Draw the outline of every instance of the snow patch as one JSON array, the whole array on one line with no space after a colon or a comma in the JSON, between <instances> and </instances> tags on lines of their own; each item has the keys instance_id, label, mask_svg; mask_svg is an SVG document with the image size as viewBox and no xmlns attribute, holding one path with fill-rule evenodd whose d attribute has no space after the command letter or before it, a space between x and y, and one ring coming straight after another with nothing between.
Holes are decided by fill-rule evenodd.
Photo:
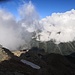
<instances>
[{"instance_id":1,"label":"snow patch","mask_svg":"<svg viewBox=\"0 0 75 75\"><path fill-rule=\"evenodd\" d=\"M29 61L22 59L21 58L21 62L30 66L33 68L37 69L41 69L39 68L41 67Z\"/></svg>"}]
</instances>

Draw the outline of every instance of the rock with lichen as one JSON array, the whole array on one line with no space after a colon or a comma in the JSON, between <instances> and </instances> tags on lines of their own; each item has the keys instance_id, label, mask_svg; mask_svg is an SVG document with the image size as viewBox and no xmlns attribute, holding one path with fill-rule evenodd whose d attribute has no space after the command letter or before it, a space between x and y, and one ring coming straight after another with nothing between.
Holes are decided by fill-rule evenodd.
<instances>
[{"instance_id":1,"label":"rock with lichen","mask_svg":"<svg viewBox=\"0 0 75 75\"><path fill-rule=\"evenodd\" d=\"M9 50L5 48L0 45L0 62L5 60L9 60L13 55L13 53Z\"/></svg>"}]
</instances>

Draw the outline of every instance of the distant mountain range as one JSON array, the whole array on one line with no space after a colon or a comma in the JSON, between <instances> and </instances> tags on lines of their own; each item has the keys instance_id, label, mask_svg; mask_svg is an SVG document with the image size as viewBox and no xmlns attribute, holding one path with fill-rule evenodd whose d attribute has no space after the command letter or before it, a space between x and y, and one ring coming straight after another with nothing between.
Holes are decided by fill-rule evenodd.
<instances>
[{"instance_id":1,"label":"distant mountain range","mask_svg":"<svg viewBox=\"0 0 75 75\"><path fill-rule=\"evenodd\" d=\"M71 42L62 42L58 44L55 44L55 40L45 41L41 42L43 41L38 41L34 38L33 37L31 47L37 47L43 49L45 49L45 52L52 53L56 53L64 55L67 55L72 53L75 52L75 41ZM64 39L65 39L65 38L64 37Z\"/></svg>"}]
</instances>

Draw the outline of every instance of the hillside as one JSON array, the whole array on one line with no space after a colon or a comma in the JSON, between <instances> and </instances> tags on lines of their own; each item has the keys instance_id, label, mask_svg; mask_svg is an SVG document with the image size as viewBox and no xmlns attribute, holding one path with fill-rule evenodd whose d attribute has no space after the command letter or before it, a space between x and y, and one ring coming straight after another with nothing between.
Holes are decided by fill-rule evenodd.
<instances>
[{"instance_id":1,"label":"hillside","mask_svg":"<svg viewBox=\"0 0 75 75\"><path fill-rule=\"evenodd\" d=\"M44 49L40 49L35 47L33 48L31 48L28 52L24 53L20 53L22 54L20 56L16 56L9 50L5 48L1 48L0 51L1 52L2 52L0 55L0 58L2 55L3 57L1 58L0 59L1 60L4 56L5 59L1 61L0 62L0 75L75 75L75 58L73 57L72 56L72 55L66 56L65 56L58 54L51 53L49 54L44 51ZM20 61L22 60L26 60L24 62ZM6 58L5 57L8 56L8 59ZM5 54L3 53L5 51ZM73 55L74 56L74 53Z\"/></svg>"}]
</instances>

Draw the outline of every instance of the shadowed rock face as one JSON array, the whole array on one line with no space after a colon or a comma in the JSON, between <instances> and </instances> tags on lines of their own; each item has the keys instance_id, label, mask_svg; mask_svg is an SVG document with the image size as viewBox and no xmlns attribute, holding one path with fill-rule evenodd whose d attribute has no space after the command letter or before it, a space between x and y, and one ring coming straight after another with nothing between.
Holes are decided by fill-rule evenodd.
<instances>
[{"instance_id":1,"label":"shadowed rock face","mask_svg":"<svg viewBox=\"0 0 75 75\"><path fill-rule=\"evenodd\" d=\"M52 74L50 75L75 75L75 63L73 63L66 58L66 57L59 54L58 54L50 53L52 54L48 54L43 57L43 60L47 63L48 67L48 72Z\"/></svg>"},{"instance_id":2,"label":"shadowed rock face","mask_svg":"<svg viewBox=\"0 0 75 75\"><path fill-rule=\"evenodd\" d=\"M39 49L39 48L34 47L32 48L28 51L29 52L23 53L21 54L20 59L24 59L29 61L37 65L38 65L43 68L48 66L46 65L45 61L42 60L42 57L47 54L45 52L43 49Z\"/></svg>"},{"instance_id":3,"label":"shadowed rock face","mask_svg":"<svg viewBox=\"0 0 75 75\"><path fill-rule=\"evenodd\" d=\"M56 53L64 55L67 55L72 53L75 52L75 41L69 42L62 42L58 44L55 43L55 40L49 40L51 41L43 42L39 41L39 48L44 49L46 51L44 52L52 53ZM34 45L34 47L37 42L38 44L38 41L36 41ZM58 34L60 33L59 31ZM37 45L37 47L38 47L38 46Z\"/></svg>"},{"instance_id":4,"label":"shadowed rock face","mask_svg":"<svg viewBox=\"0 0 75 75\"><path fill-rule=\"evenodd\" d=\"M13 55L13 53L11 53L8 49L4 48L0 48L0 54L1 52L0 56L4 56L2 57L1 58L1 59L6 56L10 57L10 59L2 61L1 63L0 61L0 75L75 75L75 61L74 63L75 59L74 61L75 58L70 56L65 56L58 54L51 53L49 54L45 53L44 50L42 50L38 48L34 48L30 49L31 50L25 53L22 53L21 56L18 57ZM40 69L36 69L32 67L31 66L21 62L22 59L25 60L29 61L30 64L30 62L39 66L40 66ZM39 54L40 52L40 56Z\"/></svg>"}]
</instances>

